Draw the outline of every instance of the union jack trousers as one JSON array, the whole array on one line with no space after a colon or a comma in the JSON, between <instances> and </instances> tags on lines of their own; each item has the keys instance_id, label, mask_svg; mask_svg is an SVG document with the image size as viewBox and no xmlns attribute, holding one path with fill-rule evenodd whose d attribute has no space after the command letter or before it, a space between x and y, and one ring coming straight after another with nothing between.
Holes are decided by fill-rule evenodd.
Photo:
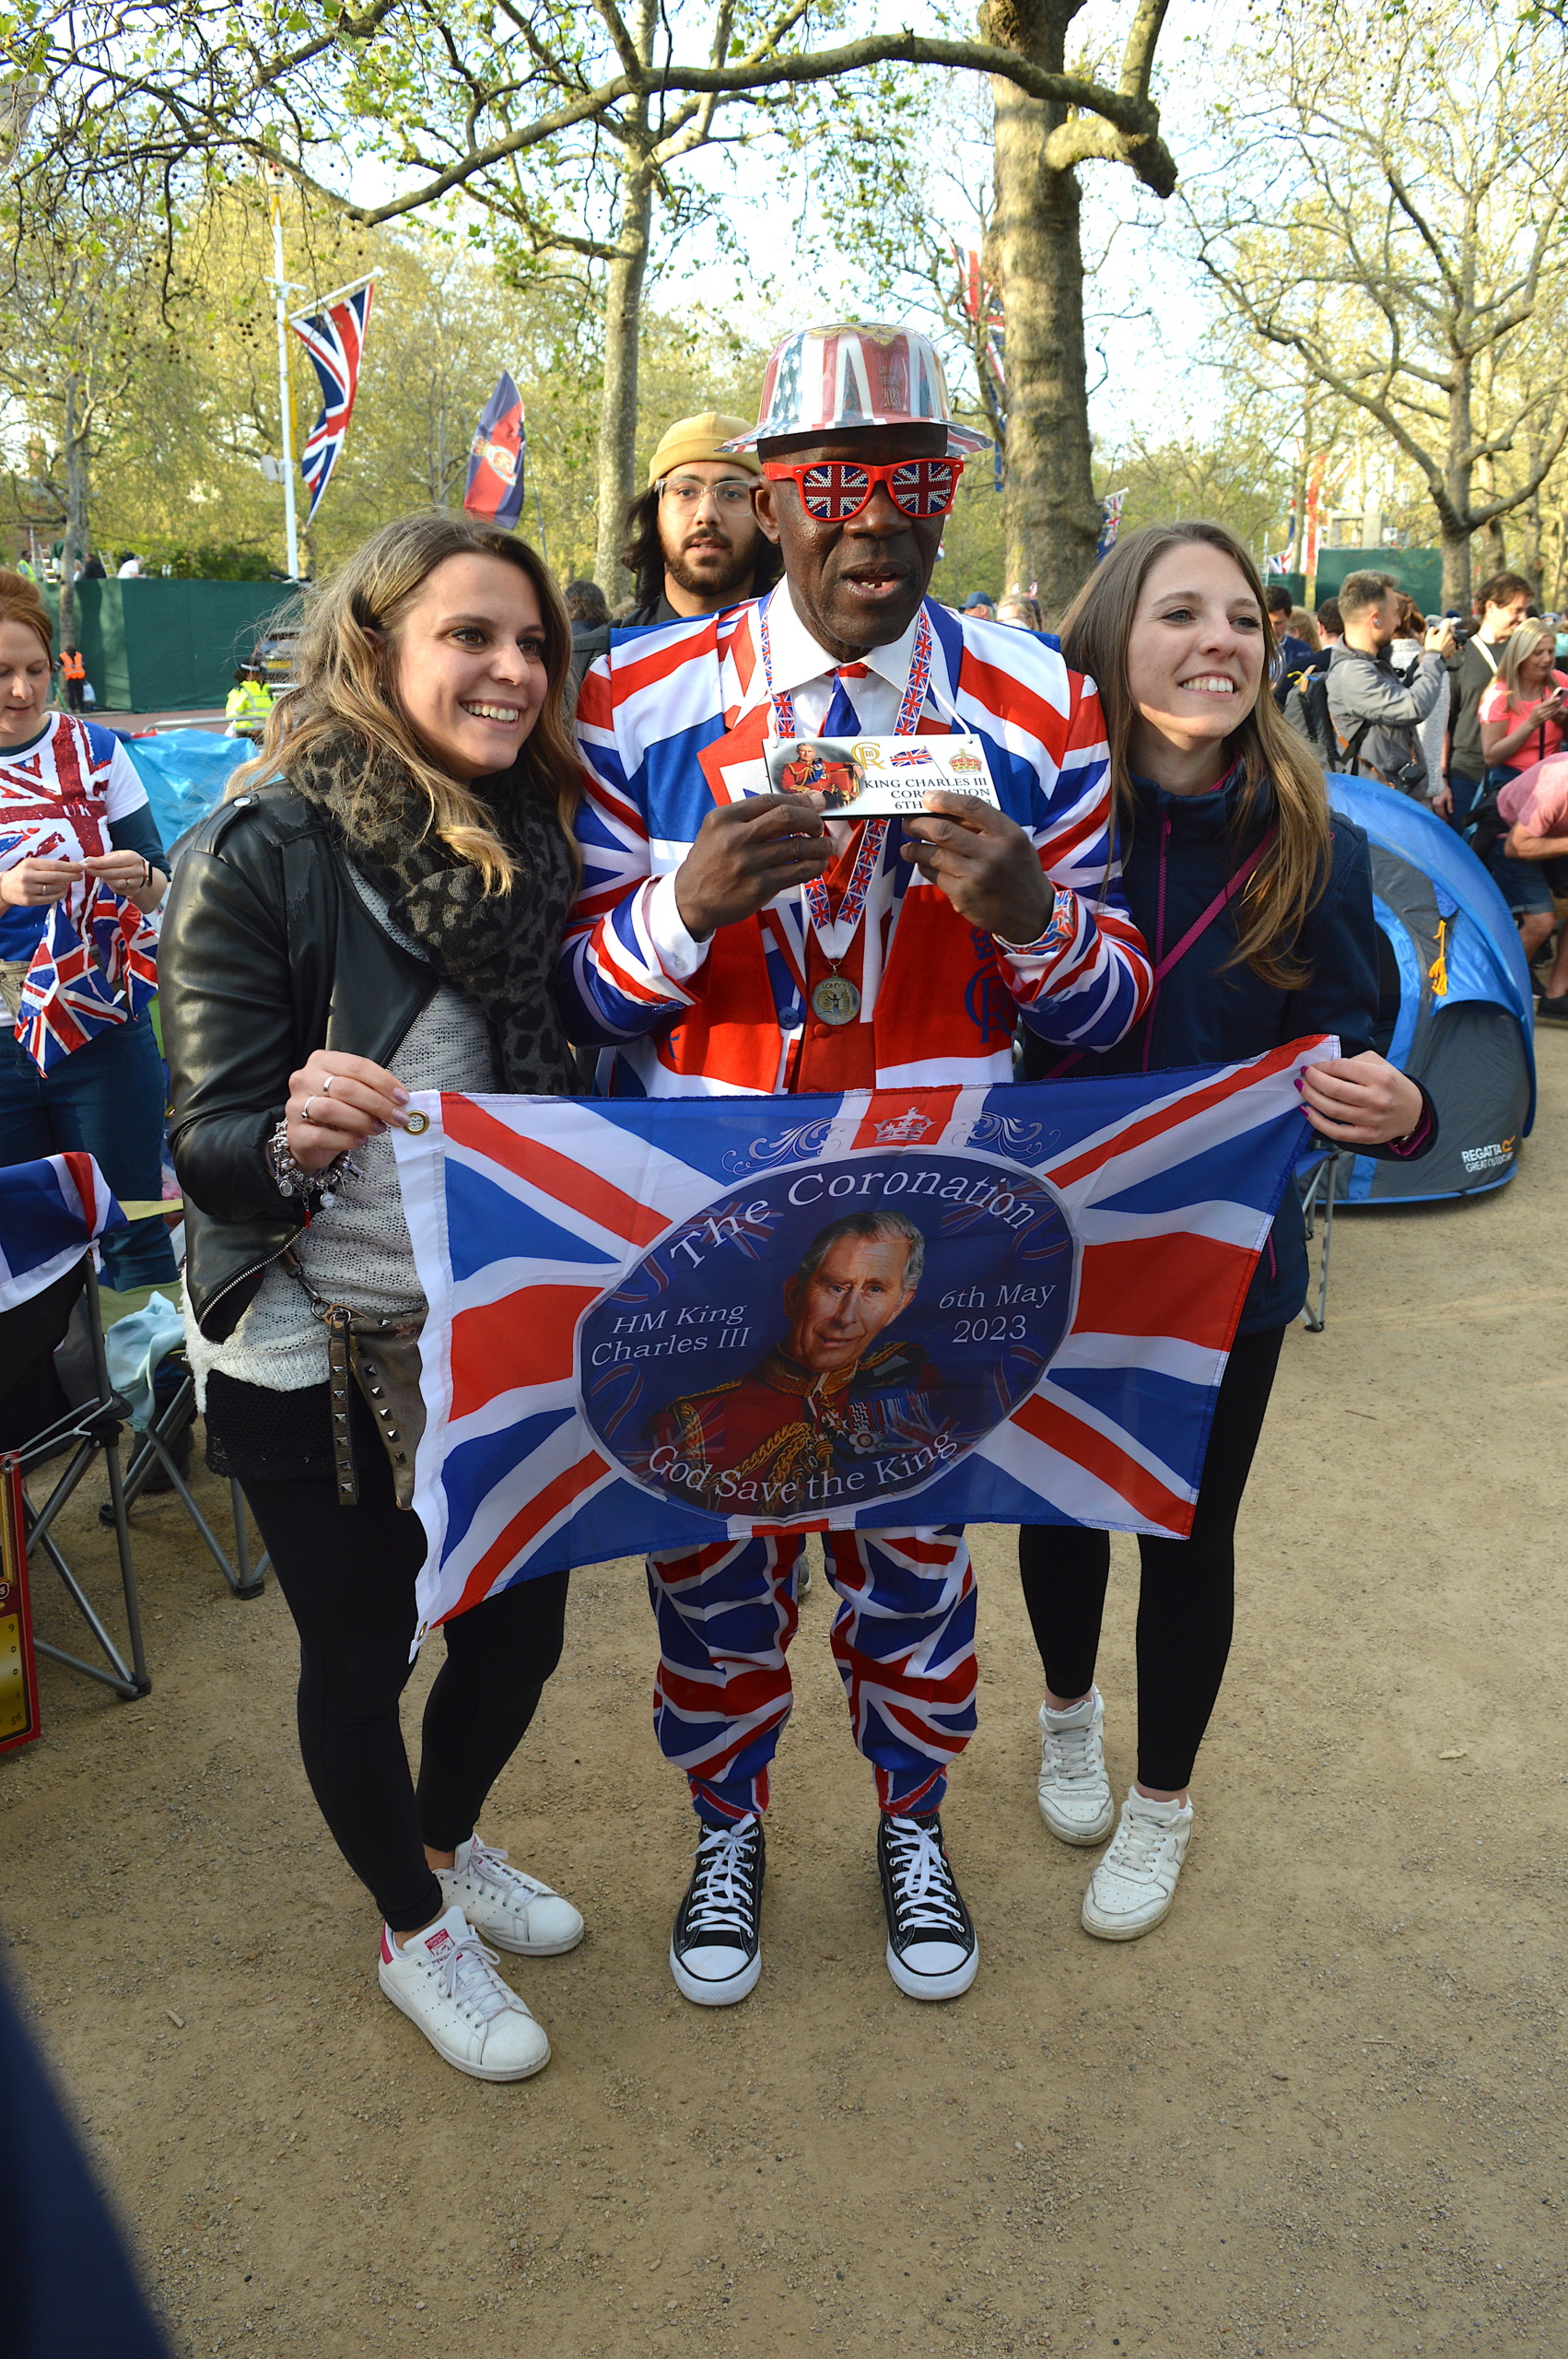
<instances>
[{"instance_id":1,"label":"union jack trousers","mask_svg":"<svg viewBox=\"0 0 1568 2359\"><path fill-rule=\"evenodd\" d=\"M968 1550L959 1528L823 1533L827 1579L840 1600L830 1635L857 1746L873 1767L880 1807L897 1815L936 1810L944 1797L949 1768L976 1728L975 1587ZM804 1552L804 1535L784 1535L657 1554L648 1560L649 1585L661 1645L653 1710L657 1739L666 1758L685 1771L698 1816L731 1823L768 1805L770 1766L792 1706L787 1651L797 1627L796 1579Z\"/></svg>"}]
</instances>

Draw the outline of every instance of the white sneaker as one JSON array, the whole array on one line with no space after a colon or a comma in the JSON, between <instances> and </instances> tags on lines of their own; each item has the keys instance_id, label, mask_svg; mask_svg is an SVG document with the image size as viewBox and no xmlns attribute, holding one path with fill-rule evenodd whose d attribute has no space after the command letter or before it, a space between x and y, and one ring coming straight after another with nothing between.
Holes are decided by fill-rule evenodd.
<instances>
[{"instance_id":1,"label":"white sneaker","mask_svg":"<svg viewBox=\"0 0 1568 2359\"><path fill-rule=\"evenodd\" d=\"M496 1954L478 1940L456 1906L434 1924L413 1937L399 1950L389 1928L383 1927L379 1978L383 1993L420 2029L440 2055L462 2072L490 2083L521 2080L539 2071L550 2059L548 2037L526 2006L492 1970Z\"/></svg>"},{"instance_id":2,"label":"white sneaker","mask_svg":"<svg viewBox=\"0 0 1568 2359\"><path fill-rule=\"evenodd\" d=\"M508 1865L508 1852L486 1847L476 1833L457 1849L454 1868L435 1871L449 1907L460 1907L473 1930L509 1954L559 1955L576 1947L584 1937L584 1919L575 1907L546 1884Z\"/></svg>"},{"instance_id":3,"label":"white sneaker","mask_svg":"<svg viewBox=\"0 0 1568 2359\"><path fill-rule=\"evenodd\" d=\"M1128 1794L1115 1837L1094 1872L1082 1904L1082 1921L1086 1931L1104 1940L1132 1940L1146 1933L1161 1922L1170 1908L1192 1831L1193 1808L1148 1799L1132 1788Z\"/></svg>"},{"instance_id":4,"label":"white sneaker","mask_svg":"<svg viewBox=\"0 0 1568 2359\"><path fill-rule=\"evenodd\" d=\"M1038 1717L1041 1738L1041 1764L1037 1791L1039 1810L1051 1832L1067 1844L1088 1847L1102 1840L1115 1822L1115 1805L1105 1764L1103 1743L1104 1703L1097 1688L1092 1688L1089 1696L1068 1711L1058 1711L1042 1702Z\"/></svg>"}]
</instances>

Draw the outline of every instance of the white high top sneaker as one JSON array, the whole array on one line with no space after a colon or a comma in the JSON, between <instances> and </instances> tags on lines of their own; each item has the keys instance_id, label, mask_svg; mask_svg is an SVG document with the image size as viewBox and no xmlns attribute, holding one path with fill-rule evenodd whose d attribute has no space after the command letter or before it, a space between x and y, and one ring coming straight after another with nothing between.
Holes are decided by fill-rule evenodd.
<instances>
[{"instance_id":1,"label":"white high top sneaker","mask_svg":"<svg viewBox=\"0 0 1568 2359\"><path fill-rule=\"evenodd\" d=\"M1082 1904L1082 1921L1086 1931L1106 1940L1135 1940L1158 1925L1169 1911L1192 1831L1192 1805L1155 1801L1140 1794L1134 1786L1128 1793L1116 1836L1095 1869Z\"/></svg>"},{"instance_id":2,"label":"white high top sneaker","mask_svg":"<svg viewBox=\"0 0 1568 2359\"><path fill-rule=\"evenodd\" d=\"M1058 1711L1042 1702L1038 1717L1041 1738L1041 1764L1037 1791L1039 1811L1051 1832L1066 1844L1090 1846L1102 1840L1114 1824L1115 1806L1105 1762L1103 1743L1104 1704L1098 1689L1093 1687L1088 1697L1069 1710Z\"/></svg>"},{"instance_id":3,"label":"white high top sneaker","mask_svg":"<svg viewBox=\"0 0 1568 2359\"><path fill-rule=\"evenodd\" d=\"M549 1886L509 1864L509 1853L487 1847L476 1834L457 1848L453 1869L435 1871L449 1907L459 1907L474 1930L499 1948L510 1953L540 1956L562 1954L576 1947L584 1937L584 1919L576 1908Z\"/></svg>"},{"instance_id":4,"label":"white high top sneaker","mask_svg":"<svg viewBox=\"0 0 1568 2359\"><path fill-rule=\"evenodd\" d=\"M456 1906L399 1948L389 1928L383 1927L379 1978L383 1993L420 2029L440 2055L461 2071L486 2082L509 2082L532 2076L550 2060L549 2039L530 2011L492 1969L497 1954L479 1941Z\"/></svg>"}]
</instances>

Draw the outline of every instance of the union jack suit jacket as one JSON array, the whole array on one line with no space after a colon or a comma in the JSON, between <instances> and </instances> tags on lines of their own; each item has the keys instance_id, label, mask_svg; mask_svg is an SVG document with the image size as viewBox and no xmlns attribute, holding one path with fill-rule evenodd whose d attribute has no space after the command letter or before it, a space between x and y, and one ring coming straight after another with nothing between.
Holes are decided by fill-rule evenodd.
<instances>
[{"instance_id":1,"label":"union jack suit jacket","mask_svg":"<svg viewBox=\"0 0 1568 2359\"><path fill-rule=\"evenodd\" d=\"M557 998L572 1038L615 1048L607 1095L772 1094L790 1086L790 1052L804 1027L812 937L802 892L791 890L752 919L718 929L700 970L683 980L665 969L648 923L649 895L685 859L708 810L768 789L764 751L774 722L753 602L719 615L649 629L600 657L583 680L577 733L588 776L577 829L585 872L557 968ZM1128 912L1110 835L1111 808L1103 720L1096 691L1028 633L966 620L928 600L933 660L918 734L975 733L982 741L1001 808L1029 834L1058 898L1051 925L1038 945L1010 952L972 926L899 855L903 834L897 820L861 822L884 833L854 955L861 1025L872 1027L876 1087L992 1084L1011 1079L1015 1017L1065 1050L1105 1049L1119 1039L1142 1011L1151 992L1150 961Z\"/></svg>"}]
</instances>

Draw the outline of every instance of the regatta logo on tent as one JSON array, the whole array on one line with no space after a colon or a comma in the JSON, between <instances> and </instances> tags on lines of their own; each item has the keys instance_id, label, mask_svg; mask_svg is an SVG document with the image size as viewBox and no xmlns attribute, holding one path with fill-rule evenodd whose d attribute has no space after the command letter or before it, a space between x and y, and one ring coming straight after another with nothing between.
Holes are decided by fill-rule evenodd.
<instances>
[{"instance_id":1,"label":"regatta logo on tent","mask_svg":"<svg viewBox=\"0 0 1568 2359\"><path fill-rule=\"evenodd\" d=\"M1516 1147L1516 1138L1511 1137L1503 1141L1461 1151L1461 1160L1467 1173L1494 1168L1511 1159Z\"/></svg>"}]
</instances>

